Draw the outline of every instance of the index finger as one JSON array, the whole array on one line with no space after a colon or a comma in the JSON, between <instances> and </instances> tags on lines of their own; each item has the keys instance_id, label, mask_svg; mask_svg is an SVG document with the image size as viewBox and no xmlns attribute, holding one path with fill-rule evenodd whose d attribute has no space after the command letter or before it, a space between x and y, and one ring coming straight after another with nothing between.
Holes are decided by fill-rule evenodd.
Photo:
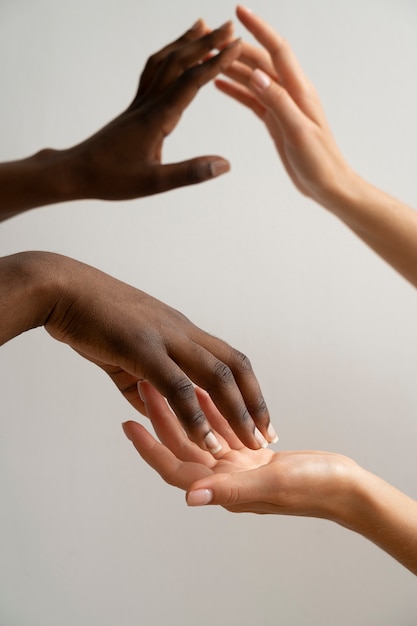
<instances>
[{"instance_id":1,"label":"index finger","mask_svg":"<svg viewBox=\"0 0 417 626\"><path fill-rule=\"evenodd\" d=\"M305 88L309 82L290 47L287 44L283 37L278 34L269 24L246 8L238 5L237 10L237 16L242 23L253 35L257 40L269 53L275 69L281 79L283 85L288 88Z\"/></svg>"},{"instance_id":2,"label":"index finger","mask_svg":"<svg viewBox=\"0 0 417 626\"><path fill-rule=\"evenodd\" d=\"M325 119L321 109L316 91L314 87L303 71L293 51L285 39L281 36L266 22L246 8L238 5L237 12L239 19L244 25L264 47L269 53L272 63L279 78L279 83L287 92L304 114L318 124L323 124Z\"/></svg>"}]
</instances>

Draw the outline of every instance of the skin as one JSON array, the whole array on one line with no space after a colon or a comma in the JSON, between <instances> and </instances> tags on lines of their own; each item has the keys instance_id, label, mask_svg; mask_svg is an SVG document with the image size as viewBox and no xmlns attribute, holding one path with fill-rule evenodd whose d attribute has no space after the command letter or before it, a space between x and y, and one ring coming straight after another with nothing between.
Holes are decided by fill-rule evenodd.
<instances>
[{"instance_id":1,"label":"skin","mask_svg":"<svg viewBox=\"0 0 417 626\"><path fill-rule=\"evenodd\" d=\"M314 87L305 75L287 41L273 30L271 26L246 8L240 6L236 9L238 18L259 43L260 47L243 42L239 60L229 66L224 73L230 80L217 79L215 84L222 92L248 108L263 122L275 145L279 156L288 174L296 187L301 193L314 200L340 219L358 236L379 255L415 286L417 286L417 214L415 210L363 180L346 162L337 145L328 124L318 95Z\"/></svg>"},{"instance_id":2,"label":"skin","mask_svg":"<svg viewBox=\"0 0 417 626\"><path fill-rule=\"evenodd\" d=\"M417 502L346 457L335 453L312 451L274 452L270 450L249 450L240 443L204 392L197 392L200 403L224 447L214 458L195 447L187 438L182 429L169 418L169 409L154 390L142 383L142 396L159 441L149 434L144 427L133 422L124 423L124 432L143 458L169 483L186 491L189 506L219 504L233 512L245 512L309 516L331 520L364 536L396 559L412 572L417 575ZM292 180L301 193L313 199L342 220L358 236L413 284L417 286L417 217L414 210L364 181L348 166L339 150L328 125L316 91L305 75L288 43L265 22L246 8L238 6L237 17L262 46L258 47L243 42L239 60L230 65L225 73L229 80L218 79L215 84L223 92L254 112L265 125L276 146L278 154Z\"/></svg>"},{"instance_id":3,"label":"skin","mask_svg":"<svg viewBox=\"0 0 417 626\"><path fill-rule=\"evenodd\" d=\"M191 442L177 421L172 419L172 413L164 399L148 382L142 382L141 390L144 406L158 439L153 436L140 424L130 421L123 424L125 434L145 461L158 472L166 482L187 492L186 497L189 506L220 505L234 513L249 512L253 513L317 517L330 520L358 533L373 542L401 563L413 573L417 575L417 503L378 477L367 471L345 456L335 453L315 451L291 451L275 452L270 449L251 450L242 445L216 408L206 392L197 388L197 394L200 404L222 444L222 449L214 456L202 450Z\"/></svg>"},{"instance_id":4,"label":"skin","mask_svg":"<svg viewBox=\"0 0 417 626\"><path fill-rule=\"evenodd\" d=\"M32 208L58 202L90 198L106 200L123 200L142 197L182 186L201 182L228 171L230 165L225 159L215 156L200 157L174 164L162 164L163 140L174 130L186 108L195 97L201 87L210 81L239 56L241 42L232 39L233 29L231 21L211 33L203 21L199 20L192 29L150 57L141 75L136 95L128 108L91 137L72 147L64 150L45 149L28 158L0 165L0 184L2 191L0 202L0 218L5 219ZM221 49L220 53L211 56L215 49Z\"/></svg>"},{"instance_id":5,"label":"skin","mask_svg":"<svg viewBox=\"0 0 417 626\"><path fill-rule=\"evenodd\" d=\"M137 389L137 382L146 377L167 398L191 439L206 449L214 450L219 446L196 397L193 383L205 387L246 446L256 449L265 444L268 436L269 416L260 388L247 357L224 342L200 330L183 315L141 291L78 261L47 252L25 252L0 259L0 343L4 343L21 333L41 325L56 339L67 344L107 372L125 397L138 409L142 408ZM150 57L141 76L137 93L127 109L93 136L73 147L63 150L46 149L27 159L0 165L0 218L5 219L42 205L86 198L121 200L140 197L207 180L228 170L228 162L217 156L198 157L181 163L162 164L163 141L175 128L184 110L203 86L239 57L242 43L232 38L233 30L230 21L211 33L201 19L194 26L178 39Z\"/></svg>"}]
</instances>

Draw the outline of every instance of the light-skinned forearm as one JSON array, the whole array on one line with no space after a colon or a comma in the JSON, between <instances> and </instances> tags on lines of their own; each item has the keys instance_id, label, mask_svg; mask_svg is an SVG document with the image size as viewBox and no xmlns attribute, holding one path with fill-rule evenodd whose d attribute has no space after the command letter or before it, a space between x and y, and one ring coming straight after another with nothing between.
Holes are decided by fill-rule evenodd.
<instances>
[{"instance_id":1,"label":"light-skinned forearm","mask_svg":"<svg viewBox=\"0 0 417 626\"><path fill-rule=\"evenodd\" d=\"M405 278L417 287L417 212L402 202L370 184L354 173L349 173L337 190L329 194L323 194L323 199L319 198L320 203L338 217L357 235L379 255Z\"/></svg>"},{"instance_id":2,"label":"light-skinned forearm","mask_svg":"<svg viewBox=\"0 0 417 626\"><path fill-rule=\"evenodd\" d=\"M327 516L343 526L360 534L380 547L412 572L417 575L417 502L377 476L356 465L352 472L350 486L346 488L347 497L338 511L333 511Z\"/></svg>"}]
</instances>

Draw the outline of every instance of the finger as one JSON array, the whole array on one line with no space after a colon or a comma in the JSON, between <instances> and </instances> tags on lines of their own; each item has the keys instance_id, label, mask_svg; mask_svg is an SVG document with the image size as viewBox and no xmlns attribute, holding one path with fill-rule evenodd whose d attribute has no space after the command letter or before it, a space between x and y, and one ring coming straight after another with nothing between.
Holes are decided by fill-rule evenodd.
<instances>
[{"instance_id":1,"label":"finger","mask_svg":"<svg viewBox=\"0 0 417 626\"><path fill-rule=\"evenodd\" d=\"M196 394L201 407L211 425L218 435L220 435L227 444L227 446L223 443L223 452L229 448L234 449L239 449L242 447L242 443L228 423L220 413L207 392L197 386L196 390Z\"/></svg>"},{"instance_id":2,"label":"finger","mask_svg":"<svg viewBox=\"0 0 417 626\"><path fill-rule=\"evenodd\" d=\"M220 176L230 171L230 163L226 160L217 156L207 156L190 159L179 163L167 164L150 168L152 171L150 177L152 184L152 193L158 193L185 186L201 183Z\"/></svg>"},{"instance_id":3,"label":"finger","mask_svg":"<svg viewBox=\"0 0 417 626\"><path fill-rule=\"evenodd\" d=\"M165 445L178 459L185 461L199 462L211 467L215 462L211 454L203 450L190 440L183 428L163 397L157 392L155 388L146 381L142 381L139 385L139 391L145 405L146 412L161 443Z\"/></svg>"},{"instance_id":4,"label":"finger","mask_svg":"<svg viewBox=\"0 0 417 626\"><path fill-rule=\"evenodd\" d=\"M197 40L210 31L203 20L200 19L195 22L195 24L176 40L165 46L160 50L152 55L147 61L140 78L138 90L135 99L144 96L147 90L154 80L158 73L160 68L167 56L179 48L185 45Z\"/></svg>"},{"instance_id":5,"label":"finger","mask_svg":"<svg viewBox=\"0 0 417 626\"><path fill-rule=\"evenodd\" d=\"M239 61L252 69L259 68L267 73L275 80L279 82L279 77L275 68L272 62L271 57L266 51L266 50L252 45L244 41L243 40Z\"/></svg>"},{"instance_id":6,"label":"finger","mask_svg":"<svg viewBox=\"0 0 417 626\"><path fill-rule=\"evenodd\" d=\"M197 463L186 463L176 458L174 454L166 447L155 439L143 426L133 421L129 421L122 425L125 434L132 443L142 458L168 483L172 485L185 490L194 481L210 475L211 471L206 467Z\"/></svg>"},{"instance_id":7,"label":"finger","mask_svg":"<svg viewBox=\"0 0 417 626\"><path fill-rule=\"evenodd\" d=\"M267 445L267 438L271 429L269 414L260 387L247 357L224 342L195 328L195 334L191 337L194 341L187 339L181 344L176 344L175 353L171 355L183 368L191 380L208 392L222 415L229 423L239 438L244 444L253 449L258 449Z\"/></svg>"},{"instance_id":8,"label":"finger","mask_svg":"<svg viewBox=\"0 0 417 626\"><path fill-rule=\"evenodd\" d=\"M215 82L215 86L222 92L235 100L244 106L250 109L261 119L263 119L265 113L265 109L247 88L240 85L238 83L217 79Z\"/></svg>"},{"instance_id":9,"label":"finger","mask_svg":"<svg viewBox=\"0 0 417 626\"><path fill-rule=\"evenodd\" d=\"M158 359L155 365L151 364L148 368L146 378L166 399L183 426L190 439L203 449L215 454L220 451L221 445L210 425L197 399L193 384L186 374L172 359Z\"/></svg>"},{"instance_id":10,"label":"finger","mask_svg":"<svg viewBox=\"0 0 417 626\"><path fill-rule=\"evenodd\" d=\"M210 32L197 40L192 41L184 45L173 48L165 57L153 82L148 91L147 96L154 97L160 94L171 84L187 70L199 64L206 59L210 60L212 51L215 50L222 50L226 45L231 43L233 31L233 24L229 21L224 24L219 28Z\"/></svg>"},{"instance_id":11,"label":"finger","mask_svg":"<svg viewBox=\"0 0 417 626\"><path fill-rule=\"evenodd\" d=\"M266 74L257 68L252 75L249 85L261 104L267 109L278 125L283 136L293 137L313 122L306 116L291 97L286 89L276 83Z\"/></svg>"},{"instance_id":12,"label":"finger","mask_svg":"<svg viewBox=\"0 0 417 626\"><path fill-rule=\"evenodd\" d=\"M152 467L166 480L174 475L181 463L169 449L159 442L139 423L132 421L128 421L122 425L126 437L131 441L142 458Z\"/></svg>"},{"instance_id":13,"label":"finger","mask_svg":"<svg viewBox=\"0 0 417 626\"><path fill-rule=\"evenodd\" d=\"M133 407L143 415L146 415L146 411L145 406L139 395L137 386L138 382L138 378L117 367L103 367L112 380L116 385L122 394Z\"/></svg>"},{"instance_id":14,"label":"finger","mask_svg":"<svg viewBox=\"0 0 417 626\"><path fill-rule=\"evenodd\" d=\"M163 138L172 132L185 109L195 97L201 87L210 81L221 72L225 70L239 56L240 46L240 41L236 40L210 59L203 63L195 65L187 70L180 76L154 101L150 105L150 116L151 122L160 132Z\"/></svg>"},{"instance_id":15,"label":"finger","mask_svg":"<svg viewBox=\"0 0 417 626\"><path fill-rule=\"evenodd\" d=\"M266 22L246 8L238 5L237 12L237 16L242 23L257 40L269 53L274 68L284 85L288 88L291 86L301 89L311 85L304 74L293 52L285 40ZM249 55L250 57L250 51L246 49Z\"/></svg>"},{"instance_id":16,"label":"finger","mask_svg":"<svg viewBox=\"0 0 417 626\"><path fill-rule=\"evenodd\" d=\"M240 6L236 9L238 17L242 23L266 49L269 53L273 65L281 83L290 94L294 100L311 119L320 124L325 120L315 89L304 73L296 57L288 43L267 23L246 8Z\"/></svg>"}]
</instances>

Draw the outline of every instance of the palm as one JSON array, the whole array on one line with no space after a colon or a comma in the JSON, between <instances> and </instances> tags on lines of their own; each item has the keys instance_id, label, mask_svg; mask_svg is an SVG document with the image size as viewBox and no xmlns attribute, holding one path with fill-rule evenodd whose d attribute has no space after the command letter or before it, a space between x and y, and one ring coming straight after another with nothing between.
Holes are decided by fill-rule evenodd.
<instances>
[{"instance_id":1,"label":"palm","mask_svg":"<svg viewBox=\"0 0 417 626\"><path fill-rule=\"evenodd\" d=\"M200 389L196 390L199 401L222 446L222 450L214 456L210 453L203 450L189 439L164 399L147 383L142 383L142 392L144 393L146 409L159 441L154 437L141 425L135 422L130 422L124 425L125 432L143 458L169 483L185 490L195 481L214 474L233 474L258 468L272 462L277 455L269 449L252 450L244 446L216 408L207 394Z\"/></svg>"}]
</instances>

